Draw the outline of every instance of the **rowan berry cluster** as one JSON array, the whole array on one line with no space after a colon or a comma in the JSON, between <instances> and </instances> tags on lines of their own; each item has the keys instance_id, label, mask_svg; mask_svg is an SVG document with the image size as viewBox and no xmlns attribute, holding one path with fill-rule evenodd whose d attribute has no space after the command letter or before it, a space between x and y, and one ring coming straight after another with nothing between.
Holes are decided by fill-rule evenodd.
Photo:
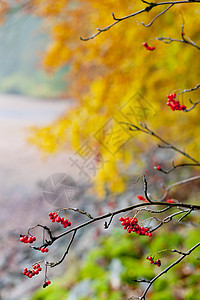
<instances>
[{"instance_id":1,"label":"rowan berry cluster","mask_svg":"<svg viewBox=\"0 0 200 300\"><path fill-rule=\"evenodd\" d=\"M139 195L137 195L137 198L142 201L147 202L149 201L147 200L146 200L143 196Z\"/></svg>"},{"instance_id":2,"label":"rowan berry cluster","mask_svg":"<svg viewBox=\"0 0 200 300\"><path fill-rule=\"evenodd\" d=\"M36 241L36 237L32 236L28 237L30 236L24 235L20 235L20 241L23 243L34 243L32 242Z\"/></svg>"},{"instance_id":3,"label":"rowan berry cluster","mask_svg":"<svg viewBox=\"0 0 200 300\"><path fill-rule=\"evenodd\" d=\"M143 45L146 49L151 51L155 50L155 47L152 47L148 46L147 42L144 42Z\"/></svg>"},{"instance_id":4,"label":"rowan berry cluster","mask_svg":"<svg viewBox=\"0 0 200 300\"><path fill-rule=\"evenodd\" d=\"M137 218L133 218L125 217L126 218L120 217L119 220L120 221L122 226L124 226L124 229L127 230L128 233L134 232L139 235L143 235L151 237L152 235L151 231L150 233L148 227L141 227L138 225L138 221Z\"/></svg>"},{"instance_id":5,"label":"rowan berry cluster","mask_svg":"<svg viewBox=\"0 0 200 300\"><path fill-rule=\"evenodd\" d=\"M23 275L25 275L30 278L31 278L35 275L39 274L39 273L42 269L40 266L40 264L36 264L35 267L34 265L32 270L28 270L26 267L25 270L24 268Z\"/></svg>"},{"instance_id":6,"label":"rowan berry cluster","mask_svg":"<svg viewBox=\"0 0 200 300\"><path fill-rule=\"evenodd\" d=\"M167 96L168 99L167 104L167 105L171 107L170 108L174 111L175 110L179 110L179 111L187 109L186 108L186 106L182 105L181 106L178 100L175 100L176 96L176 93L174 93Z\"/></svg>"},{"instance_id":7,"label":"rowan berry cluster","mask_svg":"<svg viewBox=\"0 0 200 300\"><path fill-rule=\"evenodd\" d=\"M51 212L50 214L49 212L49 216L52 222L56 222L55 221L58 223L61 223L64 228L69 227L67 226L71 226L71 222L70 222L66 219L62 218L56 213L55 212Z\"/></svg>"},{"instance_id":8,"label":"rowan berry cluster","mask_svg":"<svg viewBox=\"0 0 200 300\"><path fill-rule=\"evenodd\" d=\"M40 247L37 249L43 253L47 253L49 250L49 249L44 247Z\"/></svg>"},{"instance_id":9,"label":"rowan berry cluster","mask_svg":"<svg viewBox=\"0 0 200 300\"><path fill-rule=\"evenodd\" d=\"M159 268L161 266L161 262L158 258L155 262L153 258L154 257L148 256L147 259L151 262L149 263L157 265Z\"/></svg>"},{"instance_id":10,"label":"rowan berry cluster","mask_svg":"<svg viewBox=\"0 0 200 300\"><path fill-rule=\"evenodd\" d=\"M43 284L43 288L46 288L50 283L51 285L51 281L49 281L51 280L47 281Z\"/></svg>"}]
</instances>

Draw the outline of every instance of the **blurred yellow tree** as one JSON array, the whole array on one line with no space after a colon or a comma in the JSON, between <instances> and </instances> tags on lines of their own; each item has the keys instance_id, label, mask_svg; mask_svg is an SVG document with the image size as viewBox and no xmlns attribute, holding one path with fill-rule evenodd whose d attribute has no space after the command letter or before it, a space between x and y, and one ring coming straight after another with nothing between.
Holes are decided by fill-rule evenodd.
<instances>
[{"instance_id":1,"label":"blurred yellow tree","mask_svg":"<svg viewBox=\"0 0 200 300\"><path fill-rule=\"evenodd\" d=\"M166 44L154 39L161 36L181 39L181 27L183 23L183 16L185 23L185 40L193 39L198 45L200 22L200 8L198 3L179 4L174 6L161 16L149 27L144 27L140 22L148 23L168 6L158 6L147 12L121 22L109 30L86 42L80 40L80 36L87 37L96 32L96 28L102 28L113 22L111 11L118 17L122 17L148 6L141 1L100 1L94 0L70 1L34 0L32 12L44 19L45 28L52 38L43 58L43 67L49 72L53 72L64 66L69 64L70 69L66 74L66 92L64 96L75 100L76 104L52 124L44 128L32 128L31 142L38 146L45 152L53 153L70 146L79 151L88 145L95 155L96 163L100 166L97 175L92 177L99 195L104 195L105 184L112 192L122 192L124 188L124 177L129 167L133 164L142 166L141 153L148 152L154 143L141 135L129 132L120 122L128 122L136 124L140 122L145 122L170 142L183 147L193 155L200 149L198 138L200 134L198 107L189 113L176 111L172 112L166 104L167 100L167 94L196 86L199 82L200 74L198 49L182 43L175 43ZM197 100L199 96L199 89L191 93L186 93L178 99L188 107L190 106L188 99ZM153 51L148 51L142 46L143 41L157 48ZM102 165L102 160L107 162Z\"/></svg>"}]
</instances>

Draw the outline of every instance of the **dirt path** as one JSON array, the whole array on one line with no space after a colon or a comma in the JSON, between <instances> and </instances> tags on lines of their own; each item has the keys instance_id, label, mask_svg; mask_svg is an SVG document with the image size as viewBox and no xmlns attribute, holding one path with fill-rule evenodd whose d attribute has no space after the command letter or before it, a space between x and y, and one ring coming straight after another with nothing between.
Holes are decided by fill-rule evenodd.
<instances>
[{"instance_id":1,"label":"dirt path","mask_svg":"<svg viewBox=\"0 0 200 300\"><path fill-rule=\"evenodd\" d=\"M65 153L50 157L46 160L42 162L40 152L25 141L28 133L27 128L32 125L43 125L48 124L54 120L71 105L69 102L57 100L55 101L47 100L29 99L17 96L5 95L0 95L0 196L0 241L1 245L0 252L0 299L6 300L23 299L29 299L23 291L31 289L38 283L36 279L35 284L27 280L25 285L19 272L25 265L23 245L19 245L19 232L24 233L24 227L32 226L37 215L37 221L44 223L44 213L49 210L49 204L42 199L41 192L41 183L50 175L56 172L67 172L67 154ZM31 260L29 255L26 249L26 260Z\"/></svg>"}]
</instances>

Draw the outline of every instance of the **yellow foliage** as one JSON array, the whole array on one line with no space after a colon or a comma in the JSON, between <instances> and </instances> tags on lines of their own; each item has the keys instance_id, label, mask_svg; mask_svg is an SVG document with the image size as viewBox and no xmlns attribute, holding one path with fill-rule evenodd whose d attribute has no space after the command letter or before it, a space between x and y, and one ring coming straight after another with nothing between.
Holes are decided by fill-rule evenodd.
<instances>
[{"instance_id":1,"label":"yellow foliage","mask_svg":"<svg viewBox=\"0 0 200 300\"><path fill-rule=\"evenodd\" d=\"M0 24L4 22L4 20L5 16L9 9L9 5L6 1L2 0L0 0Z\"/></svg>"},{"instance_id":2,"label":"yellow foliage","mask_svg":"<svg viewBox=\"0 0 200 300\"><path fill-rule=\"evenodd\" d=\"M43 16L48 25L50 35L52 39L43 61L44 67L49 71L53 71L69 63L70 71L65 75L68 82L68 89L66 95L76 100L76 106L47 128L33 130L32 142L39 146L43 151L54 152L70 144L77 150L87 141L91 147L100 153L102 157L109 160L93 178L99 194L103 195L105 186L116 192L121 192L124 188L124 177L128 168L133 164L141 164L138 160L137 139L143 146L142 151L146 152L152 143L150 138L141 134L128 131L120 122L128 122L136 124L140 122L146 122L150 128L155 130L168 140L181 148L186 146L186 150L195 156L199 151L200 146L198 140L200 134L199 119L199 107L188 113L176 111L172 112L166 105L167 99L167 94L187 88L191 88L199 83L200 74L198 49L181 43L172 43L167 45L153 39L162 36L181 39L182 11L185 21L185 39L190 38L198 44L200 23L199 15L200 9L198 4L177 5L156 20L150 28L143 27L139 22L149 23L163 8L156 7L147 14L142 14L124 21L90 41L84 42L79 39L80 36L86 37L96 32L96 28L101 28L113 22L111 12L115 13L116 17L122 17L146 6L140 1L107 1L68 1L36 0L37 14ZM186 93L180 99L186 106L190 108L189 97L194 101L199 99L200 91ZM148 51L141 44L145 42L156 47L156 51ZM110 133L119 134L114 136Z\"/></svg>"}]
</instances>

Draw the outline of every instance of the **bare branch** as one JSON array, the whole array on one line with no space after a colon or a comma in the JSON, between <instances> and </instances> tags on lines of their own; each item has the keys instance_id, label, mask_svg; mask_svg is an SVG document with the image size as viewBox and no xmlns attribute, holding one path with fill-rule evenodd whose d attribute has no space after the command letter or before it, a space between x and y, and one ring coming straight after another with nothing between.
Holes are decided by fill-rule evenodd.
<instances>
[{"instance_id":1,"label":"bare branch","mask_svg":"<svg viewBox=\"0 0 200 300\"><path fill-rule=\"evenodd\" d=\"M54 238L51 231L49 227L48 227L44 225L38 224L34 226L30 228L29 227L28 234L29 234L31 230L32 230L37 227L41 227L42 228L46 231L48 232L46 233L48 233L51 240L52 241L48 241L48 245L50 245L52 242L53 244Z\"/></svg>"},{"instance_id":2,"label":"bare branch","mask_svg":"<svg viewBox=\"0 0 200 300\"><path fill-rule=\"evenodd\" d=\"M60 260L58 262L54 263L50 263L50 267L54 267L60 264L61 262L62 264L62 262L65 258L68 253L71 246L75 237L77 230L74 230L72 237L68 246L64 254Z\"/></svg>"},{"instance_id":3,"label":"bare branch","mask_svg":"<svg viewBox=\"0 0 200 300\"><path fill-rule=\"evenodd\" d=\"M114 14L115 13L112 13L113 19L116 21L111 24L103 28L102 29L98 28L97 29L98 32L87 38L80 37L81 40L83 41L87 41L93 39L97 36L103 32L107 31L111 28L116 25L120 22L133 17L140 14L145 12L149 12L153 7L166 5L170 5L170 7L168 9L174 5L179 4L183 4L181 3L188 4L200 2L200 0L195 0L187 1L189 0L184 0L182 1L169 1L156 3L152 2L148 3L150 2L142 1L147 4L148 4L148 6L138 11L128 15L121 18L116 18Z\"/></svg>"},{"instance_id":4,"label":"bare branch","mask_svg":"<svg viewBox=\"0 0 200 300\"><path fill-rule=\"evenodd\" d=\"M164 43L169 44L173 42L178 42L191 45L192 46L198 49L199 51L200 49L200 47L195 44L196 43L190 40L186 40L185 38L181 39L176 39L168 37L161 37L163 36L155 38L155 40L162 41Z\"/></svg>"},{"instance_id":5,"label":"bare branch","mask_svg":"<svg viewBox=\"0 0 200 300\"><path fill-rule=\"evenodd\" d=\"M162 220L157 219L159 218L154 218L158 221L160 221L160 223L154 228L149 231L152 232L153 232L159 228L164 224L169 222L172 221L174 216L184 213L186 211L179 211L177 212L176 212L168 216Z\"/></svg>"},{"instance_id":6,"label":"bare branch","mask_svg":"<svg viewBox=\"0 0 200 300\"><path fill-rule=\"evenodd\" d=\"M185 215L184 215L177 221L180 222L187 216L191 213L193 209L192 208L188 210Z\"/></svg>"},{"instance_id":7,"label":"bare branch","mask_svg":"<svg viewBox=\"0 0 200 300\"><path fill-rule=\"evenodd\" d=\"M184 163L176 165L175 166L173 162L172 165L172 167L170 169L166 170L165 171L162 167L158 169L160 170L157 170L163 173L167 174L171 172L175 169L179 168L180 167L200 167L200 163L196 163L192 164L188 163ZM158 145L160 148L167 148L165 147ZM155 169L157 169L156 166Z\"/></svg>"},{"instance_id":8,"label":"bare branch","mask_svg":"<svg viewBox=\"0 0 200 300\"><path fill-rule=\"evenodd\" d=\"M169 191L173 188L180 185L188 183L192 181L200 179L200 175L196 175L198 176L191 177L187 179L186 179L176 182L173 184L167 187L168 188L162 187L164 188L166 192L165 193L160 200L161 201L163 201L167 196Z\"/></svg>"},{"instance_id":9,"label":"bare branch","mask_svg":"<svg viewBox=\"0 0 200 300\"><path fill-rule=\"evenodd\" d=\"M176 95L179 96L181 94L188 92L194 91L198 89L200 86L200 84L199 84L193 88L187 89L185 89Z\"/></svg>"},{"instance_id":10,"label":"bare branch","mask_svg":"<svg viewBox=\"0 0 200 300\"><path fill-rule=\"evenodd\" d=\"M145 300L146 295L148 291L154 282L160 277L164 274L166 273L172 268L179 263L187 256L191 254L196 248L200 246L200 242L198 243L185 253L175 250L172 251L174 252L176 252L183 255L174 262L166 268L151 280L150 281L148 285L143 293L141 297L138 298L141 300Z\"/></svg>"},{"instance_id":11,"label":"bare branch","mask_svg":"<svg viewBox=\"0 0 200 300\"><path fill-rule=\"evenodd\" d=\"M199 100L194 103L189 99L190 103L193 104L192 107L188 108L190 109L185 109L184 112L188 112L192 110L196 105L200 103L200 100Z\"/></svg>"},{"instance_id":12,"label":"bare branch","mask_svg":"<svg viewBox=\"0 0 200 300\"><path fill-rule=\"evenodd\" d=\"M109 223L105 222L104 224L104 228L107 229L108 229L113 219L114 215L112 213Z\"/></svg>"},{"instance_id":13,"label":"bare branch","mask_svg":"<svg viewBox=\"0 0 200 300\"><path fill-rule=\"evenodd\" d=\"M145 125L140 123L141 127L136 126L136 125L124 122L119 122L122 124L127 125L129 130L133 131L140 131L149 135L153 136L157 139L161 141L164 145L164 146L159 145L159 147L172 149L177 152L188 158L197 164L199 164L199 162L184 151L181 150L166 141L157 134L151 130ZM133 127L133 130L132 129Z\"/></svg>"},{"instance_id":14,"label":"bare branch","mask_svg":"<svg viewBox=\"0 0 200 300\"><path fill-rule=\"evenodd\" d=\"M86 215L88 218L92 219L94 218L90 215L92 214L90 214L84 210L81 210L77 208L65 208L60 210L73 210L71 211L77 212L81 214Z\"/></svg>"},{"instance_id":15,"label":"bare branch","mask_svg":"<svg viewBox=\"0 0 200 300\"><path fill-rule=\"evenodd\" d=\"M155 17L149 24L146 24L143 22L140 23L140 22L137 23L141 24L146 27L150 27L155 21L155 20L163 14L173 6L175 4L172 4L170 5L164 10Z\"/></svg>"}]
</instances>

